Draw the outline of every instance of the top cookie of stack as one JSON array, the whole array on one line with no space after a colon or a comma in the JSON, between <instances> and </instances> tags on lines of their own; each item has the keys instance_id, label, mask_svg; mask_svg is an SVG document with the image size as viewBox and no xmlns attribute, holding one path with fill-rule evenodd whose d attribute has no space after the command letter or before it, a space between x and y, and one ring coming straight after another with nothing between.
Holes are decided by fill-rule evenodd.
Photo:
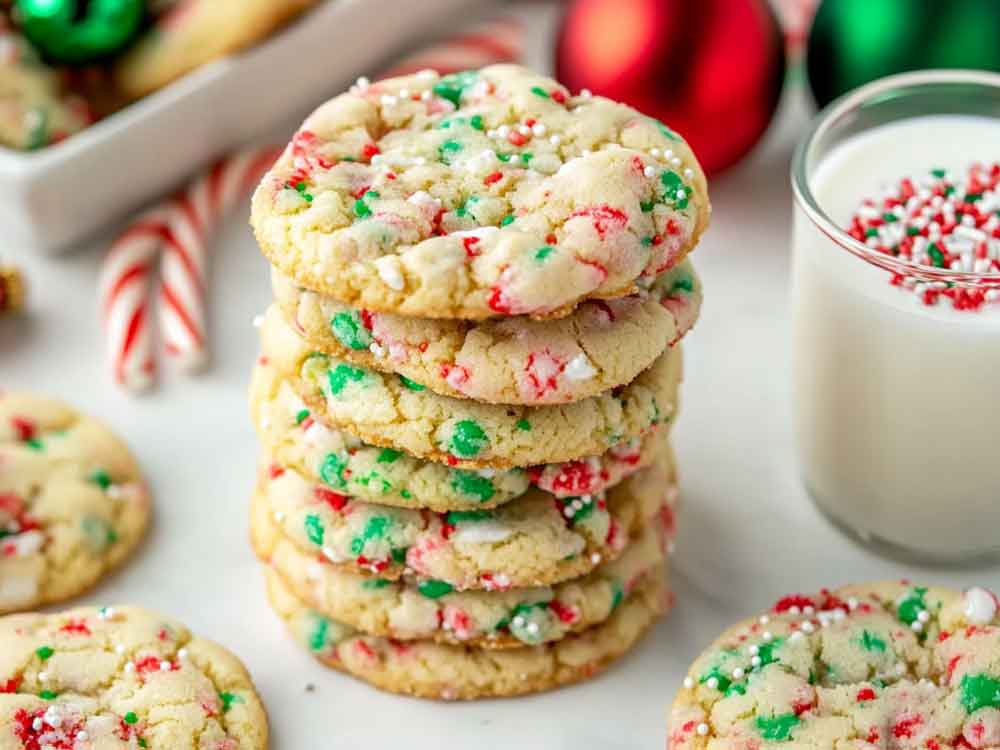
<instances>
[{"instance_id":1,"label":"top cookie of stack","mask_svg":"<svg viewBox=\"0 0 1000 750\"><path fill-rule=\"evenodd\" d=\"M495 66L441 77L431 71L354 87L310 115L255 193L251 220L260 246L271 263L275 301L262 328L262 355L251 386L252 416L267 453L255 500L255 545L281 583L271 585L276 608L292 623L307 605L332 621L305 639L324 660L384 687L420 694L494 695L543 689L587 676L628 647L662 608L660 577L618 581L601 614L560 627L515 633L521 606L546 606L556 586L589 576L617 576L609 565L641 539L664 540L657 513L669 514L674 469L667 440L682 372L678 341L697 320L702 288L686 256L698 242L710 214L705 178L685 141L664 125L620 104L584 93L574 97L556 82L516 66ZM373 637L410 638L423 643L464 641L453 622L473 591L520 590L513 599L487 594L491 615L458 617L480 650L534 644L590 639L591 663L518 680L462 684L456 673L479 663L476 649L447 645L429 661L453 676L445 691L432 670L415 675L388 650L378 671L368 660L355 664L337 649L361 626L370 652L380 651ZM448 637L355 618L345 590L388 592L433 600ZM333 567L296 567L270 550L296 549ZM624 596L635 624L627 638L610 613ZM311 597L320 576L333 598ZM543 651L510 657L542 664ZM382 582L366 586L351 575Z\"/></svg>"}]
</instances>

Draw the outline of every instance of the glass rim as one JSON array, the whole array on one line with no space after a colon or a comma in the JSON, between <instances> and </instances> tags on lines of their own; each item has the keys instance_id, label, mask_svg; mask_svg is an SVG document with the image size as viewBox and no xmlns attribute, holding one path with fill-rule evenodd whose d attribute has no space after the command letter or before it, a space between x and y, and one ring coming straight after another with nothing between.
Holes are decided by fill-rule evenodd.
<instances>
[{"instance_id":1,"label":"glass rim","mask_svg":"<svg viewBox=\"0 0 1000 750\"><path fill-rule=\"evenodd\" d=\"M1000 95L1000 74L980 70L962 69L932 69L897 74L879 79L849 92L836 99L825 107L814 117L805 135L796 146L791 165L791 182L795 201L817 229L842 248L861 259L890 272L924 281L936 281L972 286L1000 286L1000 272L977 273L943 268L932 268L874 250L850 235L821 208L810 186L807 171L807 161L815 144L835 126L846 115L892 90L904 87L947 84L977 85L996 89Z\"/></svg>"}]
</instances>

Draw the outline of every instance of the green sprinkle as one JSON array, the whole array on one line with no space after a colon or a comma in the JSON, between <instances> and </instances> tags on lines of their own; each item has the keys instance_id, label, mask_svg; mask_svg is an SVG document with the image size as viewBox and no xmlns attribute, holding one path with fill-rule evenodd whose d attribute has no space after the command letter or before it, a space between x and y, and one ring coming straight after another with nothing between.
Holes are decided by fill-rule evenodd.
<instances>
[{"instance_id":1,"label":"green sprinkle","mask_svg":"<svg viewBox=\"0 0 1000 750\"><path fill-rule=\"evenodd\" d=\"M54 691L50 690L43 690L39 693L39 697L45 700L51 701L58 697L58 693Z\"/></svg>"},{"instance_id":2,"label":"green sprinkle","mask_svg":"<svg viewBox=\"0 0 1000 750\"><path fill-rule=\"evenodd\" d=\"M519 430L524 431L531 431L532 427L529 421L525 418L521 418L516 422L516 426Z\"/></svg>"},{"instance_id":3,"label":"green sprinkle","mask_svg":"<svg viewBox=\"0 0 1000 750\"><path fill-rule=\"evenodd\" d=\"M614 581L612 585L613 587L613 594L611 606L612 611L616 610L623 600L624 598L624 590L619 581Z\"/></svg>"},{"instance_id":4,"label":"green sprinkle","mask_svg":"<svg viewBox=\"0 0 1000 750\"><path fill-rule=\"evenodd\" d=\"M227 713L234 704L244 703L244 699L240 696L230 692L221 692L219 695L223 705L223 713Z\"/></svg>"},{"instance_id":5,"label":"green sprinkle","mask_svg":"<svg viewBox=\"0 0 1000 750\"><path fill-rule=\"evenodd\" d=\"M542 261L549 257L555 250L555 248L547 245L542 247L535 251L534 258L538 261Z\"/></svg>"},{"instance_id":6,"label":"green sprinkle","mask_svg":"<svg viewBox=\"0 0 1000 750\"><path fill-rule=\"evenodd\" d=\"M123 718L126 723L132 725L136 724L138 721L138 717L134 712L130 711L125 714Z\"/></svg>"},{"instance_id":7,"label":"green sprinkle","mask_svg":"<svg viewBox=\"0 0 1000 750\"><path fill-rule=\"evenodd\" d=\"M483 119L481 115L477 114L471 117L469 121L470 126L475 129L480 131L484 130Z\"/></svg>"},{"instance_id":8,"label":"green sprinkle","mask_svg":"<svg viewBox=\"0 0 1000 750\"><path fill-rule=\"evenodd\" d=\"M368 218L372 213L370 208L363 199L356 199L354 206L355 215L359 218Z\"/></svg>"},{"instance_id":9,"label":"green sprinkle","mask_svg":"<svg viewBox=\"0 0 1000 750\"><path fill-rule=\"evenodd\" d=\"M389 585L390 581L380 578L368 578L363 581L361 585L364 590L378 590L384 588Z\"/></svg>"},{"instance_id":10,"label":"green sprinkle","mask_svg":"<svg viewBox=\"0 0 1000 750\"><path fill-rule=\"evenodd\" d=\"M309 637L309 646L312 651L320 651L324 646L326 642L326 638L329 627L329 621L324 618L319 618L315 628Z\"/></svg>"},{"instance_id":11,"label":"green sprinkle","mask_svg":"<svg viewBox=\"0 0 1000 750\"><path fill-rule=\"evenodd\" d=\"M652 118L651 118L662 135L672 141L682 141L681 137L674 131L661 122Z\"/></svg>"},{"instance_id":12,"label":"green sprinkle","mask_svg":"<svg viewBox=\"0 0 1000 750\"><path fill-rule=\"evenodd\" d=\"M940 168L930 170L931 175L939 179L943 179L946 174L946 170L941 168Z\"/></svg>"},{"instance_id":13,"label":"green sprinkle","mask_svg":"<svg viewBox=\"0 0 1000 750\"><path fill-rule=\"evenodd\" d=\"M680 176L675 172L668 169L661 174L660 180L665 190L664 201L673 208L677 210L683 210L687 208L692 191L690 187L686 186Z\"/></svg>"},{"instance_id":14,"label":"green sprinkle","mask_svg":"<svg viewBox=\"0 0 1000 750\"><path fill-rule=\"evenodd\" d=\"M507 226L512 223L513 223L515 219L514 215L510 214L503 217L500 222L501 227Z\"/></svg>"},{"instance_id":15,"label":"green sprinkle","mask_svg":"<svg viewBox=\"0 0 1000 750\"><path fill-rule=\"evenodd\" d=\"M336 395L340 394L351 381L356 382L360 382L365 378L366 372L364 369L354 367L341 363L335 369L328 372L328 376L329 386L332 394Z\"/></svg>"},{"instance_id":16,"label":"green sprinkle","mask_svg":"<svg viewBox=\"0 0 1000 750\"><path fill-rule=\"evenodd\" d=\"M760 664L752 671L757 671L761 670L768 665L780 661L774 653L783 643L785 639L782 637L778 637L769 642L760 644L758 647L757 655L760 659Z\"/></svg>"},{"instance_id":17,"label":"green sprinkle","mask_svg":"<svg viewBox=\"0 0 1000 750\"><path fill-rule=\"evenodd\" d=\"M865 238L871 237L875 237L879 234L877 228L870 228L865 231Z\"/></svg>"},{"instance_id":18,"label":"green sprinkle","mask_svg":"<svg viewBox=\"0 0 1000 750\"><path fill-rule=\"evenodd\" d=\"M886 641L867 630L863 630L860 639L860 645L865 651L872 652L876 651L882 653L886 652L887 646Z\"/></svg>"},{"instance_id":19,"label":"green sprinkle","mask_svg":"<svg viewBox=\"0 0 1000 750\"><path fill-rule=\"evenodd\" d=\"M983 193L971 193L966 195L964 199L966 203L972 203L980 201L983 197Z\"/></svg>"},{"instance_id":20,"label":"green sprinkle","mask_svg":"<svg viewBox=\"0 0 1000 750\"><path fill-rule=\"evenodd\" d=\"M431 599L437 599L452 592L454 587L445 581L431 579L422 581L418 585L418 591L424 596Z\"/></svg>"},{"instance_id":21,"label":"green sprinkle","mask_svg":"<svg viewBox=\"0 0 1000 750\"><path fill-rule=\"evenodd\" d=\"M394 562L398 564L402 564L406 562L407 548L403 547L398 548L393 548L390 553L392 558Z\"/></svg>"},{"instance_id":22,"label":"green sprinkle","mask_svg":"<svg viewBox=\"0 0 1000 750\"><path fill-rule=\"evenodd\" d=\"M640 201L640 208L643 213L648 213L652 211L656 205L656 201Z\"/></svg>"},{"instance_id":23,"label":"green sprinkle","mask_svg":"<svg viewBox=\"0 0 1000 750\"><path fill-rule=\"evenodd\" d=\"M933 265L940 268L944 268L944 255L936 243L930 243L928 246L928 253L932 261Z\"/></svg>"},{"instance_id":24,"label":"green sprinkle","mask_svg":"<svg viewBox=\"0 0 1000 750\"><path fill-rule=\"evenodd\" d=\"M549 93L539 86L535 86L531 88L531 92L538 96L543 97L541 98L549 99L550 97Z\"/></svg>"},{"instance_id":25,"label":"green sprinkle","mask_svg":"<svg viewBox=\"0 0 1000 750\"><path fill-rule=\"evenodd\" d=\"M800 724L801 720L793 713L774 716L769 718L757 716L756 725L761 735L765 739L782 741L791 739L791 730Z\"/></svg>"},{"instance_id":26,"label":"green sprinkle","mask_svg":"<svg viewBox=\"0 0 1000 750\"><path fill-rule=\"evenodd\" d=\"M463 148L462 144L453 140L447 140L438 147L439 159L446 164L450 164L451 157Z\"/></svg>"},{"instance_id":27,"label":"green sprinkle","mask_svg":"<svg viewBox=\"0 0 1000 750\"><path fill-rule=\"evenodd\" d=\"M89 476L89 481L99 486L102 490L106 490L111 486L112 482L110 475L104 469L97 469Z\"/></svg>"},{"instance_id":28,"label":"green sprinkle","mask_svg":"<svg viewBox=\"0 0 1000 750\"><path fill-rule=\"evenodd\" d=\"M474 472L461 470L453 470L452 475L451 487L460 493L476 497L482 502L490 500L495 494L495 489L491 480Z\"/></svg>"},{"instance_id":29,"label":"green sprinkle","mask_svg":"<svg viewBox=\"0 0 1000 750\"><path fill-rule=\"evenodd\" d=\"M887 223L893 223L898 221L898 218L893 213L887 212L882 214L882 219Z\"/></svg>"},{"instance_id":30,"label":"green sprinkle","mask_svg":"<svg viewBox=\"0 0 1000 750\"><path fill-rule=\"evenodd\" d=\"M369 541L382 539L391 523L390 519L384 516L373 516L367 520L360 536L354 538L351 543L351 550L354 555L361 555L366 545Z\"/></svg>"},{"instance_id":31,"label":"green sprinkle","mask_svg":"<svg viewBox=\"0 0 1000 750\"><path fill-rule=\"evenodd\" d=\"M402 455L401 451L388 448L383 448L380 452L377 458L377 463L393 463Z\"/></svg>"},{"instance_id":32,"label":"green sprinkle","mask_svg":"<svg viewBox=\"0 0 1000 750\"><path fill-rule=\"evenodd\" d=\"M453 526L461 522L474 522L492 519L492 515L489 511L475 510L473 511L451 511L447 513L446 518L447 523Z\"/></svg>"},{"instance_id":33,"label":"green sprinkle","mask_svg":"<svg viewBox=\"0 0 1000 750\"><path fill-rule=\"evenodd\" d=\"M670 292L672 294L681 291L688 293L694 292L694 281L692 277L682 276L674 280Z\"/></svg>"},{"instance_id":34,"label":"green sprinkle","mask_svg":"<svg viewBox=\"0 0 1000 750\"><path fill-rule=\"evenodd\" d=\"M509 162L513 155L506 153L499 153L499 151L496 155L499 160L504 163Z\"/></svg>"},{"instance_id":35,"label":"green sprinkle","mask_svg":"<svg viewBox=\"0 0 1000 750\"><path fill-rule=\"evenodd\" d=\"M372 342L371 334L363 325L357 312L339 312L330 321L331 330L339 342L344 346L354 350L366 350Z\"/></svg>"},{"instance_id":36,"label":"green sprinkle","mask_svg":"<svg viewBox=\"0 0 1000 750\"><path fill-rule=\"evenodd\" d=\"M730 677L723 673L719 667L714 667L699 678L699 683L704 684L713 679L716 681L716 689L724 693L732 683Z\"/></svg>"},{"instance_id":37,"label":"green sprinkle","mask_svg":"<svg viewBox=\"0 0 1000 750\"><path fill-rule=\"evenodd\" d=\"M412 495L409 490L405 489L402 489L399 494L405 499L409 499L413 496Z\"/></svg>"},{"instance_id":38,"label":"green sprinkle","mask_svg":"<svg viewBox=\"0 0 1000 750\"><path fill-rule=\"evenodd\" d=\"M461 420L455 424L450 442L451 450L455 455L465 457L472 457L478 454L489 445L489 441L482 427L473 420Z\"/></svg>"},{"instance_id":39,"label":"green sprinkle","mask_svg":"<svg viewBox=\"0 0 1000 750\"><path fill-rule=\"evenodd\" d=\"M146 740L145 739L141 737L137 739L137 744L142 748L147 748L148 744Z\"/></svg>"},{"instance_id":40,"label":"green sprinkle","mask_svg":"<svg viewBox=\"0 0 1000 750\"><path fill-rule=\"evenodd\" d=\"M521 160L527 165L533 158L533 154L529 152L524 152L520 154Z\"/></svg>"},{"instance_id":41,"label":"green sprinkle","mask_svg":"<svg viewBox=\"0 0 1000 750\"><path fill-rule=\"evenodd\" d=\"M457 107L459 107L461 98L465 90L475 84L478 78L478 72L470 70L457 73L445 76L437 83L433 86L432 90L435 95L450 101Z\"/></svg>"},{"instance_id":42,"label":"green sprinkle","mask_svg":"<svg viewBox=\"0 0 1000 750\"><path fill-rule=\"evenodd\" d=\"M734 695L745 695L746 691L745 685L741 683L732 683L727 689L724 693L725 697L730 697Z\"/></svg>"},{"instance_id":43,"label":"green sprinkle","mask_svg":"<svg viewBox=\"0 0 1000 750\"><path fill-rule=\"evenodd\" d=\"M305 182L300 181L294 185L294 190L304 199L308 202L313 202L313 196L307 191L307 187Z\"/></svg>"},{"instance_id":44,"label":"green sprinkle","mask_svg":"<svg viewBox=\"0 0 1000 750\"><path fill-rule=\"evenodd\" d=\"M402 375L399 375L399 378L404 387L410 390L417 392L425 390L426 387Z\"/></svg>"},{"instance_id":45,"label":"green sprinkle","mask_svg":"<svg viewBox=\"0 0 1000 750\"><path fill-rule=\"evenodd\" d=\"M310 411L307 409L302 409L296 413L295 421L298 426L310 416Z\"/></svg>"},{"instance_id":46,"label":"green sprinkle","mask_svg":"<svg viewBox=\"0 0 1000 750\"><path fill-rule=\"evenodd\" d=\"M918 236L921 232L920 228L912 227L907 227L906 232L907 236ZM866 232L866 236L868 236L867 234Z\"/></svg>"},{"instance_id":47,"label":"green sprinkle","mask_svg":"<svg viewBox=\"0 0 1000 750\"><path fill-rule=\"evenodd\" d=\"M1000 707L1000 680L984 673L977 674L967 674L963 676L960 685L960 700L966 711L971 714L983 707Z\"/></svg>"},{"instance_id":48,"label":"green sprinkle","mask_svg":"<svg viewBox=\"0 0 1000 750\"><path fill-rule=\"evenodd\" d=\"M329 453L325 458L320 468L319 473L322 480L328 485L333 487L342 489L347 487L347 483L344 476L344 472L347 466L347 461L335 453Z\"/></svg>"},{"instance_id":49,"label":"green sprinkle","mask_svg":"<svg viewBox=\"0 0 1000 750\"><path fill-rule=\"evenodd\" d=\"M304 523L307 536L310 542L318 546L322 546L324 539L324 529L320 518L314 514L310 514L305 517Z\"/></svg>"},{"instance_id":50,"label":"green sprinkle","mask_svg":"<svg viewBox=\"0 0 1000 750\"><path fill-rule=\"evenodd\" d=\"M906 598L899 602L897 609L897 618L904 623L909 625L918 620L920 612L928 609L924 599L927 589L920 587L914 587L908 594Z\"/></svg>"},{"instance_id":51,"label":"green sprinkle","mask_svg":"<svg viewBox=\"0 0 1000 750\"><path fill-rule=\"evenodd\" d=\"M33 450L41 452L45 449L41 440L36 438L30 438L23 443Z\"/></svg>"},{"instance_id":52,"label":"green sprinkle","mask_svg":"<svg viewBox=\"0 0 1000 750\"><path fill-rule=\"evenodd\" d=\"M54 649L48 646L42 646L35 651L36 655L43 661L48 660L54 653Z\"/></svg>"}]
</instances>

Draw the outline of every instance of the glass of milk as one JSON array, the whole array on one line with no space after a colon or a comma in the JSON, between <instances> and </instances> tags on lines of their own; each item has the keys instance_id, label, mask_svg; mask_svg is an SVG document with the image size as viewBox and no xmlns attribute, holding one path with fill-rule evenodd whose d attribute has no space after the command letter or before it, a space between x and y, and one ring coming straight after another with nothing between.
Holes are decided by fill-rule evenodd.
<instances>
[{"instance_id":1,"label":"glass of milk","mask_svg":"<svg viewBox=\"0 0 1000 750\"><path fill-rule=\"evenodd\" d=\"M1000 75L955 70L915 72L883 79L853 92L824 109L795 154L792 169L795 209L793 244L794 417L801 474L814 502L834 523L881 552L912 561L961 563L1000 558L1000 273L968 259L939 268L875 250L846 231L863 198L880 196L903 178L942 168L960 180L971 164L1000 162ZM950 298L926 301L947 289L963 289L986 299L976 310L956 309ZM1000 212L992 197L979 207L985 211Z\"/></svg>"}]
</instances>

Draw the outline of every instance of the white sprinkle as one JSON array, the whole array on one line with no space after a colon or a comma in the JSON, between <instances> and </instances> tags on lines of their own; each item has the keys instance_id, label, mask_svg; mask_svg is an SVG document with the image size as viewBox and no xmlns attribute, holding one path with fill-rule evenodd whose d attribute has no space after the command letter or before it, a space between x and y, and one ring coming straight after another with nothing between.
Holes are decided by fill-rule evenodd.
<instances>
[{"instance_id":1,"label":"white sprinkle","mask_svg":"<svg viewBox=\"0 0 1000 750\"><path fill-rule=\"evenodd\" d=\"M682 174L686 179L690 179L694 177L694 173L693 169L689 168L685 168Z\"/></svg>"},{"instance_id":2,"label":"white sprinkle","mask_svg":"<svg viewBox=\"0 0 1000 750\"><path fill-rule=\"evenodd\" d=\"M363 90L367 88L370 84L370 80L365 76L357 77L356 85L359 89Z\"/></svg>"},{"instance_id":3,"label":"white sprinkle","mask_svg":"<svg viewBox=\"0 0 1000 750\"><path fill-rule=\"evenodd\" d=\"M421 93L420 98L424 102L428 101L432 98L432 94L431 90L426 90Z\"/></svg>"},{"instance_id":4,"label":"white sprinkle","mask_svg":"<svg viewBox=\"0 0 1000 750\"><path fill-rule=\"evenodd\" d=\"M553 134L549 139L549 141L552 145L557 146L561 143L561 137L557 134Z\"/></svg>"},{"instance_id":5,"label":"white sprinkle","mask_svg":"<svg viewBox=\"0 0 1000 750\"><path fill-rule=\"evenodd\" d=\"M920 610L917 616L918 620L922 623L927 623L930 619L930 613L926 610Z\"/></svg>"},{"instance_id":6,"label":"white sprinkle","mask_svg":"<svg viewBox=\"0 0 1000 750\"><path fill-rule=\"evenodd\" d=\"M135 664L129 660L124 666L124 671L127 673L133 673L135 670Z\"/></svg>"},{"instance_id":7,"label":"white sprinkle","mask_svg":"<svg viewBox=\"0 0 1000 750\"><path fill-rule=\"evenodd\" d=\"M794 615L799 615L801 611L799 607L794 605L788 609L789 614Z\"/></svg>"},{"instance_id":8,"label":"white sprinkle","mask_svg":"<svg viewBox=\"0 0 1000 750\"><path fill-rule=\"evenodd\" d=\"M182 648L178 650L177 655L179 659L184 660L188 658L188 652L187 648Z\"/></svg>"},{"instance_id":9,"label":"white sprinkle","mask_svg":"<svg viewBox=\"0 0 1000 750\"><path fill-rule=\"evenodd\" d=\"M858 607L859 601L854 597L850 597L847 601L848 608L852 611Z\"/></svg>"},{"instance_id":10,"label":"white sprinkle","mask_svg":"<svg viewBox=\"0 0 1000 750\"><path fill-rule=\"evenodd\" d=\"M584 98L591 98L592 94L591 90L587 89L588 88L583 88L580 92L580 96Z\"/></svg>"},{"instance_id":11,"label":"white sprinkle","mask_svg":"<svg viewBox=\"0 0 1000 750\"><path fill-rule=\"evenodd\" d=\"M591 557L591 559L592 563L596 565L600 563L602 558L600 554L601 553L593 553Z\"/></svg>"},{"instance_id":12,"label":"white sprinkle","mask_svg":"<svg viewBox=\"0 0 1000 750\"><path fill-rule=\"evenodd\" d=\"M79 742L86 742L89 738L89 733L85 730L79 730L76 735L75 739Z\"/></svg>"},{"instance_id":13,"label":"white sprinkle","mask_svg":"<svg viewBox=\"0 0 1000 750\"><path fill-rule=\"evenodd\" d=\"M670 159L670 164L675 167L679 167L681 165L681 161L679 157L674 157Z\"/></svg>"},{"instance_id":14,"label":"white sprinkle","mask_svg":"<svg viewBox=\"0 0 1000 750\"><path fill-rule=\"evenodd\" d=\"M536 635L539 631L539 626L536 622L531 622L525 627L529 634Z\"/></svg>"},{"instance_id":15,"label":"white sprinkle","mask_svg":"<svg viewBox=\"0 0 1000 750\"><path fill-rule=\"evenodd\" d=\"M755 655L759 653L759 648L756 644L752 644L754 645L749 646L748 650L751 655Z\"/></svg>"},{"instance_id":16,"label":"white sprinkle","mask_svg":"<svg viewBox=\"0 0 1000 750\"><path fill-rule=\"evenodd\" d=\"M794 631L789 637L789 642L794 642L800 640L805 637L801 631Z\"/></svg>"},{"instance_id":17,"label":"white sprinkle","mask_svg":"<svg viewBox=\"0 0 1000 750\"><path fill-rule=\"evenodd\" d=\"M385 107L391 107L395 106L398 102L397 97L392 95L385 94L380 97L381 104Z\"/></svg>"},{"instance_id":18,"label":"white sprinkle","mask_svg":"<svg viewBox=\"0 0 1000 750\"><path fill-rule=\"evenodd\" d=\"M48 680L49 676L47 672L45 671L41 671L38 675L38 680L41 682L45 682Z\"/></svg>"},{"instance_id":19,"label":"white sprinkle","mask_svg":"<svg viewBox=\"0 0 1000 750\"><path fill-rule=\"evenodd\" d=\"M525 620L523 616L519 615L513 618L512 623L516 627L523 627L525 624Z\"/></svg>"},{"instance_id":20,"label":"white sprinkle","mask_svg":"<svg viewBox=\"0 0 1000 750\"><path fill-rule=\"evenodd\" d=\"M696 729L697 734L703 736L707 735L709 731L709 726L705 723L699 723Z\"/></svg>"},{"instance_id":21,"label":"white sprinkle","mask_svg":"<svg viewBox=\"0 0 1000 750\"><path fill-rule=\"evenodd\" d=\"M498 127L496 131L496 136L502 139L506 139L510 133L510 127L505 124Z\"/></svg>"},{"instance_id":22,"label":"white sprinkle","mask_svg":"<svg viewBox=\"0 0 1000 750\"><path fill-rule=\"evenodd\" d=\"M545 135L547 131L547 128L544 123L536 122L531 128L531 132L536 136L541 137Z\"/></svg>"},{"instance_id":23,"label":"white sprinkle","mask_svg":"<svg viewBox=\"0 0 1000 750\"><path fill-rule=\"evenodd\" d=\"M36 717L32 722L32 727L34 731L40 731L43 726L43 722L41 717Z\"/></svg>"},{"instance_id":24,"label":"white sprinkle","mask_svg":"<svg viewBox=\"0 0 1000 750\"><path fill-rule=\"evenodd\" d=\"M813 614L815 613L815 609L812 605L808 605L803 608L803 613L808 616Z\"/></svg>"},{"instance_id":25,"label":"white sprinkle","mask_svg":"<svg viewBox=\"0 0 1000 750\"><path fill-rule=\"evenodd\" d=\"M744 677L745 672L742 668L738 667L732 671L732 677L738 680Z\"/></svg>"},{"instance_id":26,"label":"white sprinkle","mask_svg":"<svg viewBox=\"0 0 1000 750\"><path fill-rule=\"evenodd\" d=\"M770 642L773 638L773 634L769 631L764 631L762 634L762 639L766 642Z\"/></svg>"},{"instance_id":27,"label":"white sprinkle","mask_svg":"<svg viewBox=\"0 0 1000 750\"><path fill-rule=\"evenodd\" d=\"M916 620L911 623L911 629L916 632L921 632L923 629L923 624L918 620Z\"/></svg>"},{"instance_id":28,"label":"white sprinkle","mask_svg":"<svg viewBox=\"0 0 1000 750\"><path fill-rule=\"evenodd\" d=\"M115 652L120 655L124 653L125 651L125 646L122 644L117 644L114 648Z\"/></svg>"},{"instance_id":29,"label":"white sprinkle","mask_svg":"<svg viewBox=\"0 0 1000 750\"><path fill-rule=\"evenodd\" d=\"M417 157L412 161L416 165L421 166L426 164L426 158L421 156L422 157Z\"/></svg>"},{"instance_id":30,"label":"white sprinkle","mask_svg":"<svg viewBox=\"0 0 1000 750\"><path fill-rule=\"evenodd\" d=\"M965 593L964 602L964 613L969 622L979 625L984 625L992 621L997 612L997 604L995 599L989 591L980 587L972 587Z\"/></svg>"},{"instance_id":31,"label":"white sprinkle","mask_svg":"<svg viewBox=\"0 0 1000 750\"><path fill-rule=\"evenodd\" d=\"M643 170L644 176L648 178L653 178L656 174L656 170L652 165L647 165Z\"/></svg>"},{"instance_id":32,"label":"white sprinkle","mask_svg":"<svg viewBox=\"0 0 1000 750\"><path fill-rule=\"evenodd\" d=\"M398 96L403 99L409 98L410 94L409 90L404 88L405 89L401 89L398 93Z\"/></svg>"},{"instance_id":33,"label":"white sprinkle","mask_svg":"<svg viewBox=\"0 0 1000 750\"><path fill-rule=\"evenodd\" d=\"M482 520L484 521L474 521L460 524L450 538L454 544L490 544L500 542L510 537L513 531L510 527L498 521Z\"/></svg>"},{"instance_id":34,"label":"white sprinkle","mask_svg":"<svg viewBox=\"0 0 1000 750\"><path fill-rule=\"evenodd\" d=\"M518 127L518 132L522 135L528 135L532 133L532 129L528 126L523 124Z\"/></svg>"},{"instance_id":35,"label":"white sprinkle","mask_svg":"<svg viewBox=\"0 0 1000 750\"><path fill-rule=\"evenodd\" d=\"M801 628L802 632L807 633L811 633L815 631L815 626L810 622L807 621L802 623Z\"/></svg>"},{"instance_id":36,"label":"white sprinkle","mask_svg":"<svg viewBox=\"0 0 1000 750\"><path fill-rule=\"evenodd\" d=\"M762 625L766 625L770 622L770 618L766 615L762 615L759 619L759 623Z\"/></svg>"},{"instance_id":37,"label":"white sprinkle","mask_svg":"<svg viewBox=\"0 0 1000 750\"><path fill-rule=\"evenodd\" d=\"M693 688L694 684L694 680L690 676L686 676L683 681L683 686L687 689Z\"/></svg>"},{"instance_id":38,"label":"white sprinkle","mask_svg":"<svg viewBox=\"0 0 1000 750\"><path fill-rule=\"evenodd\" d=\"M714 689L712 690L718 689L719 685L719 680L715 677L711 677L706 682L706 686L710 689Z\"/></svg>"},{"instance_id":39,"label":"white sprinkle","mask_svg":"<svg viewBox=\"0 0 1000 750\"><path fill-rule=\"evenodd\" d=\"M563 371L566 378L571 381L578 381L587 380L592 378L598 373L585 353L581 352L568 362Z\"/></svg>"},{"instance_id":40,"label":"white sprinkle","mask_svg":"<svg viewBox=\"0 0 1000 750\"><path fill-rule=\"evenodd\" d=\"M160 671L168 671L171 669L171 665L169 661L160 661L159 667Z\"/></svg>"},{"instance_id":41,"label":"white sprinkle","mask_svg":"<svg viewBox=\"0 0 1000 750\"><path fill-rule=\"evenodd\" d=\"M751 660L751 662L752 666L757 667L761 666L762 660L760 656L753 656Z\"/></svg>"}]
</instances>

